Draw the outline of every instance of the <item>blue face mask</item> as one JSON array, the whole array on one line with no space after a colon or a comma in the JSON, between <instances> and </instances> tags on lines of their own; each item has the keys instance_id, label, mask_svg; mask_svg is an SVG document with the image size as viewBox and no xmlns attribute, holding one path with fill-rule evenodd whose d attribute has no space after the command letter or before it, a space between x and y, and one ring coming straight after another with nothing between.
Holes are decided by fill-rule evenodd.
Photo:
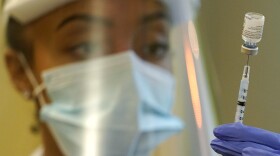
<instances>
[{"instance_id":1,"label":"blue face mask","mask_svg":"<svg viewBox=\"0 0 280 156\"><path fill-rule=\"evenodd\" d=\"M171 114L171 110L173 101L174 85L174 80L171 74L167 71L161 68L141 60L134 52L130 51L106 57L73 64L49 70L43 73L44 84L52 103L43 106L40 112L41 120L47 123L59 146L65 155L103 156L144 156L149 154L154 147L173 134L181 130L183 126L179 119L178 119Z\"/></svg>"}]
</instances>

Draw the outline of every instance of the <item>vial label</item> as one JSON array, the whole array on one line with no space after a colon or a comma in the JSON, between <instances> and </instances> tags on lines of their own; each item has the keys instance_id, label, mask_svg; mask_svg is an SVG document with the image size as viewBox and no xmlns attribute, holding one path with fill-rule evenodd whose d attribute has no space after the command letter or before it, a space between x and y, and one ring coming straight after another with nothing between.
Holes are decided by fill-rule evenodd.
<instances>
[{"instance_id":1,"label":"vial label","mask_svg":"<svg viewBox=\"0 0 280 156\"><path fill-rule=\"evenodd\" d=\"M252 44L256 44L257 43L261 40L263 31L264 24L265 18L262 14L257 13L253 13L251 12L246 14L244 20L244 28L242 33L242 37L245 42L248 42Z\"/></svg>"},{"instance_id":2,"label":"vial label","mask_svg":"<svg viewBox=\"0 0 280 156\"><path fill-rule=\"evenodd\" d=\"M247 25L247 28L245 28L242 35L248 40L256 40L256 41L260 40L262 36L263 26L256 26L248 27Z\"/></svg>"}]
</instances>

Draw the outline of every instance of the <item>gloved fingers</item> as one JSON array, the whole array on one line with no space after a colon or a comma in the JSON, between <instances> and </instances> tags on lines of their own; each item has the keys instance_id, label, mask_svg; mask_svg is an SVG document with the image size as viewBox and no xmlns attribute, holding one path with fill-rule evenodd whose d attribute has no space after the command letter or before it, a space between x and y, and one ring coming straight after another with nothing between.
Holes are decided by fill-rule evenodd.
<instances>
[{"instance_id":1,"label":"gloved fingers","mask_svg":"<svg viewBox=\"0 0 280 156\"><path fill-rule=\"evenodd\" d=\"M212 140L211 144L210 144L212 148L215 152L224 156L241 156L241 154L240 149L239 151L237 147L234 147L229 143L225 141L217 139L213 139L215 140Z\"/></svg>"},{"instance_id":2,"label":"gloved fingers","mask_svg":"<svg viewBox=\"0 0 280 156\"><path fill-rule=\"evenodd\" d=\"M276 133L265 130L258 128L253 127L244 125L242 123L236 122L238 123L234 123L222 125L214 129L214 135L218 138L222 140L235 141L240 141L253 142L271 147L277 150L280 150L280 135Z\"/></svg>"},{"instance_id":3,"label":"gloved fingers","mask_svg":"<svg viewBox=\"0 0 280 156\"><path fill-rule=\"evenodd\" d=\"M242 152L245 148L252 147L256 149L260 149L268 151L275 151L275 150L267 146L251 142L235 141L229 141L217 139L214 140L210 143L212 144L210 144L213 150L218 153L224 155L226 154L234 156L241 156L242 154Z\"/></svg>"},{"instance_id":4,"label":"gloved fingers","mask_svg":"<svg viewBox=\"0 0 280 156\"><path fill-rule=\"evenodd\" d=\"M247 147L249 148L245 148L242 152L242 156L280 156L280 152L278 151L273 151L275 152L270 151L262 150L264 149L259 149L251 147Z\"/></svg>"}]
</instances>

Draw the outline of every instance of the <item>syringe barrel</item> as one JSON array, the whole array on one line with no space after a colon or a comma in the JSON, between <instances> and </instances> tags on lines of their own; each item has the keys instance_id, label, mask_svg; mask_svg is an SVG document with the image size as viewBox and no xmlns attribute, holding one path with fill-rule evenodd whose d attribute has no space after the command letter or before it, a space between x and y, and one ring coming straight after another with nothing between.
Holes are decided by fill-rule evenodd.
<instances>
[{"instance_id":1,"label":"syringe barrel","mask_svg":"<svg viewBox=\"0 0 280 156\"><path fill-rule=\"evenodd\" d=\"M245 108L245 106L237 105L237 107L235 117L235 122L241 122L242 123L244 118Z\"/></svg>"},{"instance_id":2,"label":"syringe barrel","mask_svg":"<svg viewBox=\"0 0 280 156\"><path fill-rule=\"evenodd\" d=\"M250 66L246 65L244 68L240 85L239 94L238 93L237 107L235 117L235 122L242 122L244 117L246 101L247 101L247 96L249 85Z\"/></svg>"}]
</instances>

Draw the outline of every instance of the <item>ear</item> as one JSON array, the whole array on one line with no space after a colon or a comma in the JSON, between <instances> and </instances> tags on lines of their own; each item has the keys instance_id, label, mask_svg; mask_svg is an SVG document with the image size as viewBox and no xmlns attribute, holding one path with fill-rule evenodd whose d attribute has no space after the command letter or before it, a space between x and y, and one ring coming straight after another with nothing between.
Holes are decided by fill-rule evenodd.
<instances>
[{"instance_id":1,"label":"ear","mask_svg":"<svg viewBox=\"0 0 280 156\"><path fill-rule=\"evenodd\" d=\"M11 80L16 89L27 99L31 99L33 88L25 72L25 70L19 59L18 54L19 53L13 50L8 50L5 54L5 59L6 67L7 69Z\"/></svg>"}]
</instances>

